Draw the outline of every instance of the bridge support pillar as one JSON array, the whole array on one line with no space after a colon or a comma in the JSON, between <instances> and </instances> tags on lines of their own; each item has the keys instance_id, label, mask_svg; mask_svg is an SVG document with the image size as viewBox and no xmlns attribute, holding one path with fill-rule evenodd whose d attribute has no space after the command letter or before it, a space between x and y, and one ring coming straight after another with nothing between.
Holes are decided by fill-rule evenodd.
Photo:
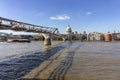
<instances>
[{"instance_id":1,"label":"bridge support pillar","mask_svg":"<svg viewBox=\"0 0 120 80\"><path fill-rule=\"evenodd\" d=\"M66 42L66 39L64 38L62 38L63 42Z\"/></svg>"},{"instance_id":2,"label":"bridge support pillar","mask_svg":"<svg viewBox=\"0 0 120 80\"><path fill-rule=\"evenodd\" d=\"M51 45L51 38L45 38L44 43L45 46L47 46Z\"/></svg>"},{"instance_id":3,"label":"bridge support pillar","mask_svg":"<svg viewBox=\"0 0 120 80\"><path fill-rule=\"evenodd\" d=\"M45 39L44 40L44 48L48 48L47 49L51 48L51 43L52 45L51 40L51 35L46 33L43 33L45 34L41 34L43 35Z\"/></svg>"}]
</instances>

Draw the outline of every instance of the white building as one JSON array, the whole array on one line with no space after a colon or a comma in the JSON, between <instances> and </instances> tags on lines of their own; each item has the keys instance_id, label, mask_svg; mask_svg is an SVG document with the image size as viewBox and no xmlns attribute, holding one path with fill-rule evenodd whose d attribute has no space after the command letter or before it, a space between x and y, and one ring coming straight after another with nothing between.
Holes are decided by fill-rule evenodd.
<instances>
[{"instance_id":1,"label":"white building","mask_svg":"<svg viewBox=\"0 0 120 80\"><path fill-rule=\"evenodd\" d=\"M93 33L89 33L89 40L92 41L102 41L103 39L103 34L102 33L94 32Z\"/></svg>"}]
</instances>

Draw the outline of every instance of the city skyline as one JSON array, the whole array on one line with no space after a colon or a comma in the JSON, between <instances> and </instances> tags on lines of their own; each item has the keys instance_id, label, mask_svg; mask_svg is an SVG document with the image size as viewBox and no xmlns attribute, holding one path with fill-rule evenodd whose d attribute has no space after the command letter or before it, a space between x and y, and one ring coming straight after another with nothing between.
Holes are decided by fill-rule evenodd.
<instances>
[{"instance_id":1,"label":"city skyline","mask_svg":"<svg viewBox=\"0 0 120 80\"><path fill-rule=\"evenodd\" d=\"M94 32L94 31L106 33L109 31L112 32L115 30L118 31L120 23L119 24L120 18L120 13L119 9L120 5L120 1L118 0L22 0L18 1L14 0L0 0L0 16L3 17L12 19L20 21L34 24L44 26L50 27L54 27L58 28L61 33L65 33L66 27L69 24L71 27L73 31L82 32L84 31L89 32Z\"/></svg>"}]
</instances>

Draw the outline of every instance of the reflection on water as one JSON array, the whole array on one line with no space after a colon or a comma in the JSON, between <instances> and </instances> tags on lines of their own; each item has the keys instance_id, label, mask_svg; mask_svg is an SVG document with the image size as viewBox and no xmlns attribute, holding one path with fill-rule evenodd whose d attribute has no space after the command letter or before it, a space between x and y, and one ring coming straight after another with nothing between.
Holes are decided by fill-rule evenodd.
<instances>
[{"instance_id":1,"label":"reflection on water","mask_svg":"<svg viewBox=\"0 0 120 80\"><path fill-rule=\"evenodd\" d=\"M52 48L51 45L45 45L44 48L46 50L50 50Z\"/></svg>"}]
</instances>

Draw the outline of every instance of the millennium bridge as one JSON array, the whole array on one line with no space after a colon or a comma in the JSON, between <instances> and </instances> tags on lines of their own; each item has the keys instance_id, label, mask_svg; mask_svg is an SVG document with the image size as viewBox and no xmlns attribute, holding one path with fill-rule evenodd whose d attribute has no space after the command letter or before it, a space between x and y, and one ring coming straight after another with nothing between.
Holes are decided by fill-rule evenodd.
<instances>
[{"instance_id":1,"label":"millennium bridge","mask_svg":"<svg viewBox=\"0 0 120 80\"><path fill-rule=\"evenodd\" d=\"M31 24L18 21L14 20L1 17L0 18L0 30L7 30L22 31L27 32L40 33L44 36L45 40L44 41L44 45L51 45L51 39L53 35L56 36L60 37L64 40L65 40L65 36L61 35L58 30L58 28L48 27L40 26Z\"/></svg>"}]
</instances>

